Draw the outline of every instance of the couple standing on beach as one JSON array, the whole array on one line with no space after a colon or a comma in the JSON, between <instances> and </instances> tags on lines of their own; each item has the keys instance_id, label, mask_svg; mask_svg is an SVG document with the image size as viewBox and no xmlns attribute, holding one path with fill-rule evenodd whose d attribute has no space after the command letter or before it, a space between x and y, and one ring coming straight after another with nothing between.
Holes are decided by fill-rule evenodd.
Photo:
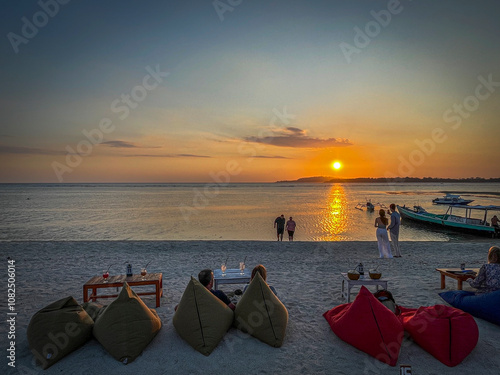
<instances>
[{"instance_id":1,"label":"couple standing on beach","mask_svg":"<svg viewBox=\"0 0 500 375\"><path fill-rule=\"evenodd\" d=\"M285 222L286 220L283 214L282 215L276 218L274 224L274 228L278 229L277 230L277 239L278 241L283 240L283 235L285 227ZM294 222L291 216L290 218L286 224L286 228L288 232L289 237L289 241L293 241L293 237L296 226L295 220Z\"/></svg>"},{"instance_id":2,"label":"couple standing on beach","mask_svg":"<svg viewBox=\"0 0 500 375\"><path fill-rule=\"evenodd\" d=\"M385 210L381 209L379 211L379 217L375 221L375 227L377 227L376 233L380 258L393 258L391 251L391 244L394 250L394 257L401 257L401 254L398 240L399 238L399 230L401 221L400 218L400 214L396 210L395 204L390 204L391 218L391 223L386 217ZM388 231L390 229L391 242L389 242Z\"/></svg>"}]
</instances>

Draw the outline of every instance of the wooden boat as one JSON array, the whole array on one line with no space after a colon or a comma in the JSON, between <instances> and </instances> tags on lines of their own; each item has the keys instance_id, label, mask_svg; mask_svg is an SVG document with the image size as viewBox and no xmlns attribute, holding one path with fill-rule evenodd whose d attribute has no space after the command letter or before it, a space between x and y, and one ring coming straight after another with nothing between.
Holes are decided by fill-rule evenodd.
<instances>
[{"instance_id":1,"label":"wooden boat","mask_svg":"<svg viewBox=\"0 0 500 375\"><path fill-rule=\"evenodd\" d=\"M369 201L367 198L366 203L359 203L354 207L357 209L361 210L365 210L369 212L373 212L375 210L375 206L378 206L383 209L387 209L387 208L384 204L380 203L377 203L373 204L370 199Z\"/></svg>"},{"instance_id":2,"label":"wooden boat","mask_svg":"<svg viewBox=\"0 0 500 375\"><path fill-rule=\"evenodd\" d=\"M460 197L460 195L455 195L447 193L444 197L440 198L437 198L432 200L433 204L437 204L458 205L466 205L474 201L472 200L466 200Z\"/></svg>"},{"instance_id":3,"label":"wooden boat","mask_svg":"<svg viewBox=\"0 0 500 375\"><path fill-rule=\"evenodd\" d=\"M402 205L397 207L402 218L430 225L439 228L443 227L465 233L470 233L478 235L484 235L494 237L499 234L499 229L489 225L487 218L488 211L500 211L500 206L470 206L450 205L445 214L435 214L428 212L420 206L414 206L413 209ZM472 212L480 212L484 212L483 220L471 217ZM465 211L464 215L457 215L456 211Z\"/></svg>"}]
</instances>

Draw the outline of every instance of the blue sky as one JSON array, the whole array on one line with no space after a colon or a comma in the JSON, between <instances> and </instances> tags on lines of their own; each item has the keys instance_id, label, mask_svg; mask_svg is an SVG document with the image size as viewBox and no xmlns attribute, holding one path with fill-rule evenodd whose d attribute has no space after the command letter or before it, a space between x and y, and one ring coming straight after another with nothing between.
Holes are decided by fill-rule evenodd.
<instances>
[{"instance_id":1,"label":"blue sky","mask_svg":"<svg viewBox=\"0 0 500 375\"><path fill-rule=\"evenodd\" d=\"M498 176L498 168L491 161L498 152L500 92L495 86L489 96L466 114L458 129L449 129L453 122L443 121L443 113L473 94L482 76L500 82L499 11L498 1L336 1L219 1L230 10L219 16L212 1L70 1L65 4L41 0L53 11L58 3L58 12L25 44L19 44L17 54L9 39L9 32L22 37L23 17L31 22L43 8L35 1L5 1L2 16L0 119L1 182L11 182L102 181L209 181L210 172L223 171L232 160L242 168L232 181L267 181L337 173L344 177L380 177L386 174L445 177ZM112 103L141 85L149 67L170 73L122 121L111 109ZM69 166L67 146L74 150L84 138L82 131L96 129L103 118L111 118L116 128L77 163ZM372 12L386 15L390 7L398 10L364 48L346 58L340 46L343 42L355 47L355 27L364 30L375 21ZM422 161L415 157L416 142L430 137L435 128L445 129L447 139L436 146ZM333 159L342 161L345 167L336 173L328 167ZM294 116L285 121L275 116L285 111ZM66 170L56 174L53 163ZM401 167L405 161L413 165L409 170Z\"/></svg>"}]
</instances>

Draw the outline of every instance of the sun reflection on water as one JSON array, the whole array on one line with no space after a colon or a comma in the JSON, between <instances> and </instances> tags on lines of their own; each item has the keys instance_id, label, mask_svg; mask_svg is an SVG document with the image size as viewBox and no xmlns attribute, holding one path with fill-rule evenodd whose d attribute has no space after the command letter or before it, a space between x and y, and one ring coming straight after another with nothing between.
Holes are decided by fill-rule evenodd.
<instances>
[{"instance_id":1,"label":"sun reflection on water","mask_svg":"<svg viewBox=\"0 0 500 375\"><path fill-rule=\"evenodd\" d=\"M329 191L325 209L320 223L322 235L317 239L321 241L341 241L347 238L345 234L349 223L347 200L346 194L343 185L333 185Z\"/></svg>"}]
</instances>

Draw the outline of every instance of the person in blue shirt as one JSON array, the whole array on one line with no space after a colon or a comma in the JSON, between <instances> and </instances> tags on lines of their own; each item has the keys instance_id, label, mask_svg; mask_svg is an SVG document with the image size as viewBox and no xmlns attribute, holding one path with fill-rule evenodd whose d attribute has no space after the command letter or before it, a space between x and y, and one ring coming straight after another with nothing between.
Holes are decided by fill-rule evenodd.
<instances>
[{"instance_id":1,"label":"person in blue shirt","mask_svg":"<svg viewBox=\"0 0 500 375\"><path fill-rule=\"evenodd\" d=\"M223 291L219 290L214 290L212 289L214 281L214 277L212 269L205 269L199 272L198 278L199 282L209 290L212 294L218 298L234 311L235 306Z\"/></svg>"}]
</instances>

